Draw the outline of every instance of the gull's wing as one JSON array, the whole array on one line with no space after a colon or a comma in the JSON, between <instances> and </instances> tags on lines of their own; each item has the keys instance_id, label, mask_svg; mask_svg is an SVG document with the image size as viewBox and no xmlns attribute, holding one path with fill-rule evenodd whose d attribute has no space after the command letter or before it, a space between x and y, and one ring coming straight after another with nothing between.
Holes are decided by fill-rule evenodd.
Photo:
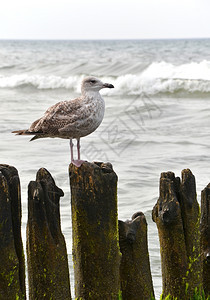
<instances>
[{"instance_id":1,"label":"gull's wing","mask_svg":"<svg viewBox=\"0 0 210 300\"><path fill-rule=\"evenodd\" d=\"M62 101L57 103L49 108L48 109L45 113L43 117L33 122L29 129L29 132L31 132L43 134L54 134L67 125L73 124L74 122L78 120L78 115L83 116L82 112L84 108L83 98L76 98L76 99L69 101Z\"/></svg>"}]
</instances>

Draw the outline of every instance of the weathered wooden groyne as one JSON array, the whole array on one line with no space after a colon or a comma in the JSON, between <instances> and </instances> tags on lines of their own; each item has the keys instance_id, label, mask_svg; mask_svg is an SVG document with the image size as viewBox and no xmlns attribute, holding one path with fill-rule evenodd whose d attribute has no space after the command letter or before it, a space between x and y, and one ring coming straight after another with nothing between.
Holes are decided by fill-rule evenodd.
<instances>
[{"instance_id":1,"label":"weathered wooden groyne","mask_svg":"<svg viewBox=\"0 0 210 300\"><path fill-rule=\"evenodd\" d=\"M199 291L202 282L201 277L200 240L200 217L199 206L196 197L195 178L189 169L182 171L182 180L173 173L172 172L162 173L160 180L160 196L153 210L153 220L156 222L158 230L160 242L162 269L163 291L163 298L170 294L172 297L180 299L188 299L193 296L196 287Z\"/></svg>"},{"instance_id":2,"label":"weathered wooden groyne","mask_svg":"<svg viewBox=\"0 0 210 300\"><path fill-rule=\"evenodd\" d=\"M107 164L97 163L93 164L89 163L84 163L79 169L72 164L69 169L70 175L71 194L73 241L73 254L75 278L75 296L79 299L117 299L120 291L120 279L119 275L120 253L118 239L117 208L117 175L113 170L111 164Z\"/></svg>"},{"instance_id":3,"label":"weathered wooden groyne","mask_svg":"<svg viewBox=\"0 0 210 300\"><path fill-rule=\"evenodd\" d=\"M202 278L203 288L205 292L205 294L210 296L210 182L205 189L201 192L201 253L201 262Z\"/></svg>"},{"instance_id":4,"label":"weathered wooden groyne","mask_svg":"<svg viewBox=\"0 0 210 300\"><path fill-rule=\"evenodd\" d=\"M29 298L33 300L40 299L71 299L69 273L66 246L64 237L61 231L60 217L59 200L64 194L62 190L56 186L54 181L50 173L46 169L42 168L37 172L36 181L30 181L28 188L28 212L27 235L26 244L27 242L27 256L29 292Z\"/></svg>"},{"instance_id":5,"label":"weathered wooden groyne","mask_svg":"<svg viewBox=\"0 0 210 300\"><path fill-rule=\"evenodd\" d=\"M72 226L75 295L76 299L93 300L102 299L145 300L154 299L154 292L150 267L147 237L147 223L143 212L134 213L131 220L124 221L118 220L117 207L117 176L110 163L91 163L85 162L80 168L70 165L69 171L71 194ZM190 169L184 169L182 173L181 179L171 172L162 173L160 179L160 194L152 212L152 217L157 226L159 235L162 269L163 291L162 298L182 300L193 299L194 295L204 297L195 299L208 299L210 292L210 183L201 193L201 211L197 202L195 178ZM71 299L69 270L65 240L61 231L59 202L64 193L56 184L50 173L42 167L37 173L36 180L29 183L28 190L28 203L27 244L26 248L28 272L29 299ZM13 167L0 164L0 300L11 299L26 299L25 276L25 262L21 236L21 201L20 184L17 170Z\"/></svg>"},{"instance_id":6,"label":"weathered wooden groyne","mask_svg":"<svg viewBox=\"0 0 210 300\"><path fill-rule=\"evenodd\" d=\"M145 216L142 212L137 212L132 216L132 220L123 221L119 221L119 238L120 250L122 254L122 257L120 265L120 274L122 297L124 299L131 299L135 300L142 299L150 299L154 297L154 293L151 272L150 267L148 247L147 238L147 224Z\"/></svg>"},{"instance_id":7,"label":"weathered wooden groyne","mask_svg":"<svg viewBox=\"0 0 210 300\"><path fill-rule=\"evenodd\" d=\"M25 267L23 247L21 236L21 202L20 183L17 170L9 165L1 164L0 167L0 299L26 299L25 276Z\"/></svg>"}]
</instances>

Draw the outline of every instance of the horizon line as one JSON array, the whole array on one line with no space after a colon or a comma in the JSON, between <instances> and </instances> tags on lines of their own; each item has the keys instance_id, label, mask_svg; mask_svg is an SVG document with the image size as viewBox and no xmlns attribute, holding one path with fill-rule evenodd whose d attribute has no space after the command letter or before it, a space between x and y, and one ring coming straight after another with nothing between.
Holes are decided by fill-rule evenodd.
<instances>
[{"instance_id":1,"label":"horizon line","mask_svg":"<svg viewBox=\"0 0 210 300\"><path fill-rule=\"evenodd\" d=\"M105 39L99 38L56 38L0 38L0 41L115 41L128 41L147 40L193 40L210 39L210 37L179 37L175 38L173 37L171 38L103 38Z\"/></svg>"}]
</instances>

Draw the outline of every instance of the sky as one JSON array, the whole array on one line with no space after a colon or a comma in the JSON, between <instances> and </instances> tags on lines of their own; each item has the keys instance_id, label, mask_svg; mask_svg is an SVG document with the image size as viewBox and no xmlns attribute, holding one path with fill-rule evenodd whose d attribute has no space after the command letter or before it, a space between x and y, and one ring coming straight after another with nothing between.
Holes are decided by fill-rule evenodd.
<instances>
[{"instance_id":1,"label":"sky","mask_svg":"<svg viewBox=\"0 0 210 300\"><path fill-rule=\"evenodd\" d=\"M210 38L210 0L103 0L5 0L1 2L0 17L0 39L148 39L171 38Z\"/></svg>"}]
</instances>

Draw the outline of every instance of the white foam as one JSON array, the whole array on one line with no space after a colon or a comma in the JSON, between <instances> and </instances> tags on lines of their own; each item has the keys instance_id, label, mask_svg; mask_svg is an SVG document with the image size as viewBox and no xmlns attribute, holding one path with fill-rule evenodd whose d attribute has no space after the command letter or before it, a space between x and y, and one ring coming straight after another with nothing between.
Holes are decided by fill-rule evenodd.
<instances>
[{"instance_id":1,"label":"white foam","mask_svg":"<svg viewBox=\"0 0 210 300\"><path fill-rule=\"evenodd\" d=\"M145 78L140 75L133 75L129 74L127 75L118 77L116 80L109 81L116 87L113 91L104 90L104 94L111 94L109 93L121 95L125 94L132 95L140 95L143 93L149 95L155 95L161 93L168 93L173 94L180 91L188 93L205 93L210 92L210 81L206 80L188 79L180 79L166 78L168 79L160 78Z\"/></svg>"},{"instance_id":2,"label":"white foam","mask_svg":"<svg viewBox=\"0 0 210 300\"><path fill-rule=\"evenodd\" d=\"M25 85L30 85L35 87L39 89L54 89L58 88L75 89L75 85L77 87L78 83L82 80L83 76L72 76L67 78L63 78L59 76L53 76L55 75L49 76L37 75L19 74L21 75L3 76L0 75L0 88L12 88L19 87Z\"/></svg>"},{"instance_id":3,"label":"white foam","mask_svg":"<svg viewBox=\"0 0 210 300\"><path fill-rule=\"evenodd\" d=\"M112 83L116 88L112 90L105 89L101 92L104 94L125 95L139 95L143 93L150 95L154 95L160 93L168 93L172 94L180 91L188 93L200 92L205 93L210 92L210 61L203 61L199 63L194 62L180 65L175 65L165 62L153 63L146 69L142 72L138 74L127 74L116 77L100 77L101 81ZM56 89L60 88L71 89L80 94L80 85L82 80L85 75L78 75L66 77L57 76L53 75L49 76L43 75L19 74L18 75L6 76L0 76L0 88L14 88L24 86L32 86L38 89Z\"/></svg>"},{"instance_id":4,"label":"white foam","mask_svg":"<svg viewBox=\"0 0 210 300\"><path fill-rule=\"evenodd\" d=\"M174 65L170 63L162 62L156 63L156 62L151 64L142 74L143 77L150 78L161 78L166 79L170 78L177 79L195 79L206 80L210 80L210 61L205 60L199 63L195 62L179 65Z\"/></svg>"},{"instance_id":5,"label":"white foam","mask_svg":"<svg viewBox=\"0 0 210 300\"><path fill-rule=\"evenodd\" d=\"M157 63L157 62L151 64L142 73L138 74L129 74L117 77L112 83L114 84L116 88L113 92L120 94L132 94L137 95L143 93L150 95L161 93L170 93L172 94L176 92L183 91L190 93L199 92L203 93L210 92L210 61L205 60L199 63L195 62L179 65L174 65L170 63L162 62Z\"/></svg>"}]
</instances>

